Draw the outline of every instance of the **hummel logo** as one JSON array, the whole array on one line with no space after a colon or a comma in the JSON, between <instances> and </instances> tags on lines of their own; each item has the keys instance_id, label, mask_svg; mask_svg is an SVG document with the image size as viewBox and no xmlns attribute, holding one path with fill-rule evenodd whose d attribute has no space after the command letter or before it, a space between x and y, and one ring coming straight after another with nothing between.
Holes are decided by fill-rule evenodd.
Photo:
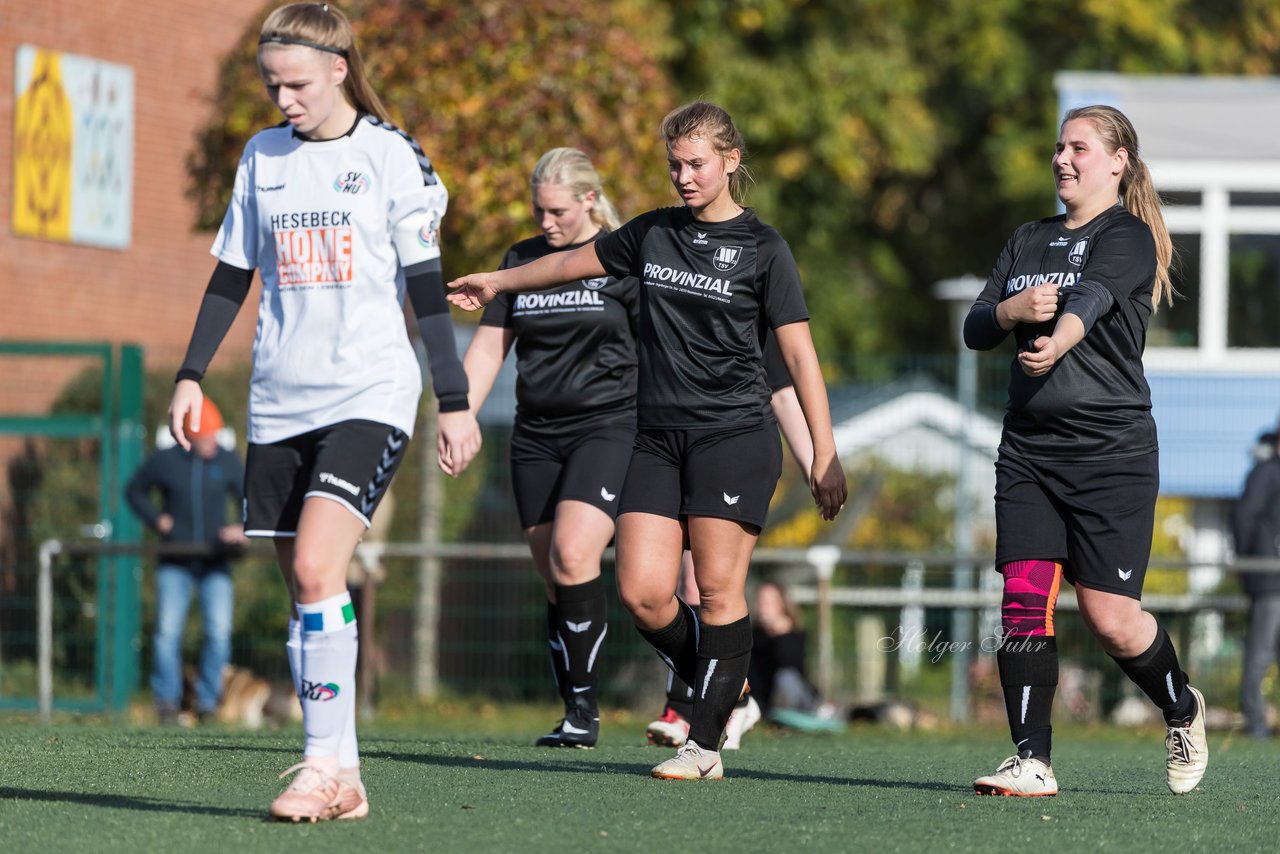
<instances>
[{"instance_id":1,"label":"hummel logo","mask_svg":"<svg viewBox=\"0 0 1280 854\"><path fill-rule=\"evenodd\" d=\"M1122 581L1126 581L1130 580L1133 572L1132 570L1125 570L1117 569L1119 577Z\"/></svg>"},{"instance_id":2,"label":"hummel logo","mask_svg":"<svg viewBox=\"0 0 1280 854\"><path fill-rule=\"evenodd\" d=\"M587 621L579 623L574 623L567 620L565 624L573 633L581 633L587 630L591 626L591 621Z\"/></svg>"},{"instance_id":3,"label":"hummel logo","mask_svg":"<svg viewBox=\"0 0 1280 854\"><path fill-rule=\"evenodd\" d=\"M726 504L731 506L737 504L739 500L740 496L730 496L726 493L722 493L723 499Z\"/></svg>"},{"instance_id":4,"label":"hummel logo","mask_svg":"<svg viewBox=\"0 0 1280 854\"><path fill-rule=\"evenodd\" d=\"M562 732L570 734L586 734L590 731L587 729L578 728L565 720L562 724Z\"/></svg>"},{"instance_id":5,"label":"hummel logo","mask_svg":"<svg viewBox=\"0 0 1280 854\"><path fill-rule=\"evenodd\" d=\"M608 492L606 488L602 487L600 492L601 496L605 501L610 502L616 498L616 494Z\"/></svg>"}]
</instances>

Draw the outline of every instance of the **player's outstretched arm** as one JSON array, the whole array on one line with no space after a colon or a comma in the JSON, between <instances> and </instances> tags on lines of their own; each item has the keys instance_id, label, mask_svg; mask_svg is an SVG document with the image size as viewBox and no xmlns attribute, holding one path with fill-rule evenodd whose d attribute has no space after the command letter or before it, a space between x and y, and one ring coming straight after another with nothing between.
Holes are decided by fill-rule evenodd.
<instances>
[{"instance_id":1,"label":"player's outstretched arm","mask_svg":"<svg viewBox=\"0 0 1280 854\"><path fill-rule=\"evenodd\" d=\"M455 305L469 311L477 310L487 304L500 292L537 290L576 280L603 276L606 272L592 244L586 244L572 251L552 253L527 264L499 271L468 274L448 283L452 291L447 298Z\"/></svg>"},{"instance_id":2,"label":"player's outstretched arm","mask_svg":"<svg viewBox=\"0 0 1280 854\"><path fill-rule=\"evenodd\" d=\"M809 475L809 484L822 518L829 521L835 518L847 499L847 484L836 450L825 386L807 322L803 321L784 325L774 330L783 359L791 375L805 421L808 425L813 447L813 461Z\"/></svg>"},{"instance_id":3,"label":"player's outstretched arm","mask_svg":"<svg viewBox=\"0 0 1280 854\"><path fill-rule=\"evenodd\" d=\"M773 391L771 398L771 407L783 435L807 483L813 466L814 455L812 438L793 385L788 385Z\"/></svg>"}]
</instances>

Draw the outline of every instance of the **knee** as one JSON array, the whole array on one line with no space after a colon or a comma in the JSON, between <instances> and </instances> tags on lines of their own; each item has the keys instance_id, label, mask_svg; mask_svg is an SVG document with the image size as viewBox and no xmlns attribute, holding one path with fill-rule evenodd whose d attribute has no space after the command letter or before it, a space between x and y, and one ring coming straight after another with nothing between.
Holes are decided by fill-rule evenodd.
<instances>
[{"instance_id":1,"label":"knee","mask_svg":"<svg viewBox=\"0 0 1280 854\"><path fill-rule=\"evenodd\" d=\"M551 563L556 582L562 584L577 584L589 581L599 575L599 564L601 555L571 536L556 537L551 550Z\"/></svg>"},{"instance_id":2,"label":"knee","mask_svg":"<svg viewBox=\"0 0 1280 854\"><path fill-rule=\"evenodd\" d=\"M321 553L316 549L295 546L292 568L296 595L300 601L316 601L329 595L332 577L341 577L341 573L335 573L332 558Z\"/></svg>"},{"instance_id":3,"label":"knee","mask_svg":"<svg viewBox=\"0 0 1280 854\"><path fill-rule=\"evenodd\" d=\"M1101 614L1093 614L1089 621L1091 629L1106 651L1123 650L1127 651L1134 646L1133 642L1138 622L1133 617L1116 612L1105 612Z\"/></svg>"},{"instance_id":4,"label":"knee","mask_svg":"<svg viewBox=\"0 0 1280 854\"><path fill-rule=\"evenodd\" d=\"M650 585L629 585L624 583L619 585L619 598L624 606L632 616L635 623L646 629L654 630L667 626L675 617L675 598L671 591L661 591Z\"/></svg>"}]
</instances>

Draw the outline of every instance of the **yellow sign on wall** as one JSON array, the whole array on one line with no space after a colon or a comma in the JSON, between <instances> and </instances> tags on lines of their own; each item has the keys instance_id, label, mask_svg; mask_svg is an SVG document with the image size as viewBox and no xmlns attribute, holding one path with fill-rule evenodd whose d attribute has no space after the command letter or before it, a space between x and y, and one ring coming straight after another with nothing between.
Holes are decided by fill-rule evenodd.
<instances>
[{"instance_id":1,"label":"yellow sign on wall","mask_svg":"<svg viewBox=\"0 0 1280 854\"><path fill-rule=\"evenodd\" d=\"M16 55L13 228L16 235L117 248L129 246L131 230L133 114L133 77L131 68L23 44Z\"/></svg>"}]
</instances>

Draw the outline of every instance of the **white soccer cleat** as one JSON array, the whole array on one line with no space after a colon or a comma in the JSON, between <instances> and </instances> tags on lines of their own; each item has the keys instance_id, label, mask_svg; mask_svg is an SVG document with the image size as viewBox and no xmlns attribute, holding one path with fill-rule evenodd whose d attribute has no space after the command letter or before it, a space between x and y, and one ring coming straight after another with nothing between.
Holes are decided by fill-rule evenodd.
<instances>
[{"instance_id":1,"label":"white soccer cleat","mask_svg":"<svg viewBox=\"0 0 1280 854\"><path fill-rule=\"evenodd\" d=\"M1167 755L1166 769L1168 787L1174 794L1184 794L1193 791L1204 776L1208 762L1208 745L1204 722L1206 709L1202 693L1188 685L1187 690L1191 691L1196 701L1195 712L1190 722L1185 726L1168 728L1165 744Z\"/></svg>"},{"instance_id":2,"label":"white soccer cleat","mask_svg":"<svg viewBox=\"0 0 1280 854\"><path fill-rule=\"evenodd\" d=\"M748 695L743 703L734 708L726 724L724 741L721 746L721 750L740 750L742 735L760 721L762 716L761 710L756 700Z\"/></svg>"},{"instance_id":3,"label":"white soccer cleat","mask_svg":"<svg viewBox=\"0 0 1280 854\"><path fill-rule=\"evenodd\" d=\"M1051 767L1039 759L1014 755L1003 761L994 774L978 778L974 782L975 794L982 795L1020 796L1026 797L1055 796L1058 792L1058 785Z\"/></svg>"},{"instance_id":4,"label":"white soccer cleat","mask_svg":"<svg viewBox=\"0 0 1280 854\"><path fill-rule=\"evenodd\" d=\"M660 718L648 724L646 731L648 743L653 745L675 747L681 747L687 740L691 724L668 705Z\"/></svg>"},{"instance_id":5,"label":"white soccer cleat","mask_svg":"<svg viewBox=\"0 0 1280 854\"><path fill-rule=\"evenodd\" d=\"M674 757L654 767L651 772L653 778L671 780L717 780L723 778L723 766L718 752L703 749L692 741L686 741Z\"/></svg>"},{"instance_id":6,"label":"white soccer cleat","mask_svg":"<svg viewBox=\"0 0 1280 854\"><path fill-rule=\"evenodd\" d=\"M336 816L338 820L343 820L365 818L369 812L367 794L362 782L359 766L347 768L340 768L336 776L338 781L356 792L359 797L358 803ZM346 795L349 804L351 801L350 795Z\"/></svg>"},{"instance_id":7,"label":"white soccer cleat","mask_svg":"<svg viewBox=\"0 0 1280 854\"><path fill-rule=\"evenodd\" d=\"M296 773L292 782L272 803L269 813L272 819L281 821L308 822L326 821L341 817L350 812L358 812L362 803L366 803L362 791L337 776L332 776L319 766L303 762L292 766L280 775L281 778Z\"/></svg>"}]
</instances>

